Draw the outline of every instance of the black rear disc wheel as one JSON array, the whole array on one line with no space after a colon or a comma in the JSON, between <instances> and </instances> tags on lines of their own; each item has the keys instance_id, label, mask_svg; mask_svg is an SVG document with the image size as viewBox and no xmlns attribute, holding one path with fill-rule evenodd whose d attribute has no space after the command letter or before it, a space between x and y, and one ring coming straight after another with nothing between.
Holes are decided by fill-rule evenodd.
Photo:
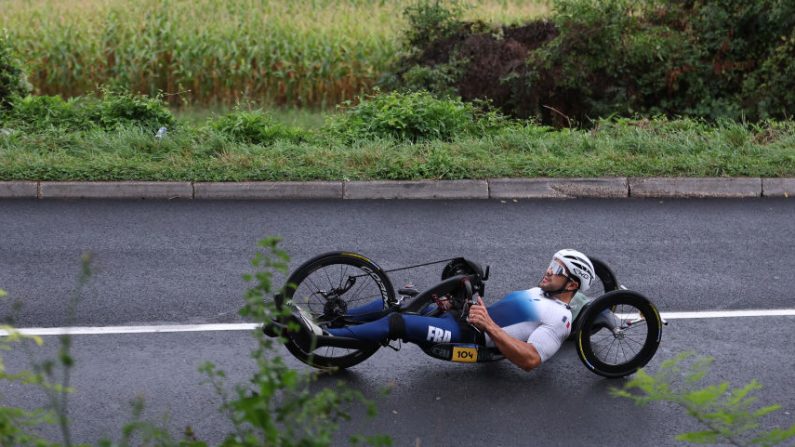
<instances>
[{"instance_id":1,"label":"black rear disc wheel","mask_svg":"<svg viewBox=\"0 0 795 447\"><path fill-rule=\"evenodd\" d=\"M619 286L616 276L606 263L597 258L589 257L594 267L595 273L597 278L591 285L591 287L585 292L585 295L591 298L596 298L610 291L618 290Z\"/></svg>"},{"instance_id":2,"label":"black rear disc wheel","mask_svg":"<svg viewBox=\"0 0 795 447\"><path fill-rule=\"evenodd\" d=\"M619 289L618 280L613 272L606 263L595 257L589 257L594 267L596 277L587 291L582 293L591 301L609 292ZM574 319L573 328L567 340L574 340L582 324L582 312Z\"/></svg>"}]
</instances>

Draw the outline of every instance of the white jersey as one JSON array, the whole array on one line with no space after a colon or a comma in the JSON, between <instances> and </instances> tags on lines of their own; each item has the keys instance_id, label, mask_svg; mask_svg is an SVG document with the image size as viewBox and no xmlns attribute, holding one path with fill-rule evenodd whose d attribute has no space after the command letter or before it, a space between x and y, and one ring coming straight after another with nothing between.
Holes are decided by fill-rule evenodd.
<instances>
[{"instance_id":1,"label":"white jersey","mask_svg":"<svg viewBox=\"0 0 795 447\"><path fill-rule=\"evenodd\" d=\"M567 305L559 300L545 297L542 290L537 287L529 290L513 292L494 304L488 307L489 316L512 337L532 344L538 352L542 362L552 357L559 349L562 343L570 335L572 315ZM486 345L490 347L496 346L486 333Z\"/></svg>"}]
</instances>

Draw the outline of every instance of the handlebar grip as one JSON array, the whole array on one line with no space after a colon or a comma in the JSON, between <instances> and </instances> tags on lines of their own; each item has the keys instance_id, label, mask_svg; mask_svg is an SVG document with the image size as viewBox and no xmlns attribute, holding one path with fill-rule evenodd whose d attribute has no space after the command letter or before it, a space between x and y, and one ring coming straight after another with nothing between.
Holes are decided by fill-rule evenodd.
<instances>
[{"instance_id":1,"label":"handlebar grip","mask_svg":"<svg viewBox=\"0 0 795 447\"><path fill-rule=\"evenodd\" d=\"M478 303L479 294L475 291L472 295L471 299L467 307L467 314L469 313L469 309L474 305L477 305ZM470 325L476 332L481 333L482 331L473 325Z\"/></svg>"},{"instance_id":2,"label":"handlebar grip","mask_svg":"<svg viewBox=\"0 0 795 447\"><path fill-rule=\"evenodd\" d=\"M466 319L469 313L470 306L477 304L477 293L473 291L472 284L468 277L462 280L464 286L467 300L464 303L461 315L461 319Z\"/></svg>"}]
</instances>

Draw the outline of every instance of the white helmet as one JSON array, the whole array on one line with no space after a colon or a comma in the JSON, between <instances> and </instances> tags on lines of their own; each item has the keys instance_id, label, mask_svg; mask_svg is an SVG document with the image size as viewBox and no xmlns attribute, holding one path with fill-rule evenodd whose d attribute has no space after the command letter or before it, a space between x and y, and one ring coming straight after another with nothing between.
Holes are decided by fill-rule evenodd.
<instances>
[{"instance_id":1,"label":"white helmet","mask_svg":"<svg viewBox=\"0 0 795 447\"><path fill-rule=\"evenodd\" d=\"M553 258L562 262L571 275L575 277L579 280L580 286L579 290L584 292L589 289L596 276L594 268L589 258L579 251L571 249L564 249L554 253Z\"/></svg>"}]
</instances>

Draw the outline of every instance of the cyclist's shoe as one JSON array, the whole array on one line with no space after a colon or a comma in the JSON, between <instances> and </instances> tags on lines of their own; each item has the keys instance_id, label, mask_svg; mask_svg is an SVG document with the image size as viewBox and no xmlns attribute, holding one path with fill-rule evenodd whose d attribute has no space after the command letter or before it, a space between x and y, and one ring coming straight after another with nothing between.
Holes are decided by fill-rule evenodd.
<instances>
[{"instance_id":1,"label":"cyclist's shoe","mask_svg":"<svg viewBox=\"0 0 795 447\"><path fill-rule=\"evenodd\" d=\"M316 337L323 335L330 335L314 322L309 314L298 306L292 306L293 310L290 320L298 324L300 328L298 331L288 332L288 337L299 347L306 352L311 352L312 348L316 345Z\"/></svg>"},{"instance_id":2,"label":"cyclist's shoe","mask_svg":"<svg viewBox=\"0 0 795 447\"><path fill-rule=\"evenodd\" d=\"M277 321L272 321L263 325L262 329L264 334L269 337L276 337L285 332L286 328L286 325L281 323Z\"/></svg>"}]
</instances>

